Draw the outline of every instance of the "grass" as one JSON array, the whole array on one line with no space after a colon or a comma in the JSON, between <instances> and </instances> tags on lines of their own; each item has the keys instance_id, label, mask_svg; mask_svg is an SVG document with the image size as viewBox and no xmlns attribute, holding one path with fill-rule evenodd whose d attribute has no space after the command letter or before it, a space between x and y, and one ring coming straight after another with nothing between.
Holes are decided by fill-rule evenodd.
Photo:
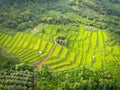
<instances>
[{"instance_id":1,"label":"grass","mask_svg":"<svg viewBox=\"0 0 120 90\"><path fill-rule=\"evenodd\" d=\"M43 34L42 37L43 40L46 40L47 39L47 35L45 34Z\"/></svg>"},{"instance_id":2,"label":"grass","mask_svg":"<svg viewBox=\"0 0 120 90\"><path fill-rule=\"evenodd\" d=\"M22 32L24 33L19 32L12 36L6 34L0 33L0 45L1 45L8 48L8 53L17 55L23 62L32 63L43 60L49 53L51 49L54 45L53 37L55 36L62 35L67 37L69 41L68 47L67 48L62 46L58 44L56 46L52 53L48 59L45 63L45 64L51 66L49 67L53 69L56 71L64 71L82 65L91 66L93 58L91 57L95 56L95 61L93 65L93 67L98 69L101 68L105 67L106 63L113 60L118 60L120 55L120 47L118 46L111 46L106 44L107 39L109 38L105 31L101 30L95 31L94 32L85 30L83 25L80 25L79 30L80 31L70 31L76 27L71 27L71 24L65 27L62 32L57 32L58 27L61 27L58 25L49 24L45 24L45 33L41 33L42 25L41 23L39 27L38 25L35 29L37 30L31 34L30 32L26 34L26 33ZM42 54L39 54L39 51L42 51ZM66 31L69 30L68 32Z\"/></svg>"},{"instance_id":3,"label":"grass","mask_svg":"<svg viewBox=\"0 0 120 90\"><path fill-rule=\"evenodd\" d=\"M81 24L79 34L77 38L77 40L81 40L84 34L84 29L82 25Z\"/></svg>"},{"instance_id":4,"label":"grass","mask_svg":"<svg viewBox=\"0 0 120 90\"><path fill-rule=\"evenodd\" d=\"M57 44L53 52L50 56L50 58L52 58L58 56L60 55L58 55L62 47L61 46Z\"/></svg>"},{"instance_id":5,"label":"grass","mask_svg":"<svg viewBox=\"0 0 120 90\"><path fill-rule=\"evenodd\" d=\"M94 49L96 48L97 42L97 32L93 32L91 38L91 48Z\"/></svg>"},{"instance_id":6,"label":"grass","mask_svg":"<svg viewBox=\"0 0 120 90\"><path fill-rule=\"evenodd\" d=\"M52 70L53 69L60 67L60 66L70 64L73 60L74 62L75 54L73 53L69 53L69 55L65 58L67 59L63 59L65 60L60 63L57 63L51 66Z\"/></svg>"},{"instance_id":7,"label":"grass","mask_svg":"<svg viewBox=\"0 0 120 90\"><path fill-rule=\"evenodd\" d=\"M58 57L55 57L51 59L50 57L45 63L46 64L50 64L62 61L64 59L65 59L68 52L69 51L65 48L62 48L62 50Z\"/></svg>"},{"instance_id":8,"label":"grass","mask_svg":"<svg viewBox=\"0 0 120 90\"><path fill-rule=\"evenodd\" d=\"M37 40L33 48L34 50L38 50L41 42L41 39L37 38Z\"/></svg>"},{"instance_id":9,"label":"grass","mask_svg":"<svg viewBox=\"0 0 120 90\"><path fill-rule=\"evenodd\" d=\"M17 53L20 57L21 56L28 53L32 51L33 50L23 49L19 50L21 51L17 51Z\"/></svg>"},{"instance_id":10,"label":"grass","mask_svg":"<svg viewBox=\"0 0 120 90\"><path fill-rule=\"evenodd\" d=\"M57 72L65 71L66 70L74 68L78 66L80 66L81 62L82 56L78 55L76 55L73 62L70 64L66 65L63 67L55 69Z\"/></svg>"},{"instance_id":11,"label":"grass","mask_svg":"<svg viewBox=\"0 0 120 90\"><path fill-rule=\"evenodd\" d=\"M83 48L85 47L87 49L83 49L83 53L83 55L85 50L85 57L82 57L85 59L84 63L86 64L87 61L88 63L87 56L89 53L89 51L91 47L90 43L91 45L90 38L88 38L87 40L86 38L84 45L83 43Z\"/></svg>"},{"instance_id":12,"label":"grass","mask_svg":"<svg viewBox=\"0 0 120 90\"><path fill-rule=\"evenodd\" d=\"M84 31L84 33L82 39L85 39L89 33L88 31Z\"/></svg>"},{"instance_id":13,"label":"grass","mask_svg":"<svg viewBox=\"0 0 120 90\"><path fill-rule=\"evenodd\" d=\"M28 47L29 44L32 38L32 35L27 35L27 37L25 41L22 46L22 48L24 48Z\"/></svg>"},{"instance_id":14,"label":"grass","mask_svg":"<svg viewBox=\"0 0 120 90\"><path fill-rule=\"evenodd\" d=\"M22 32L15 41L12 46L12 48L18 47L19 44L21 39L23 39L24 34Z\"/></svg>"},{"instance_id":15,"label":"grass","mask_svg":"<svg viewBox=\"0 0 120 90\"><path fill-rule=\"evenodd\" d=\"M17 34L13 36L13 40L9 43L7 47L11 48L12 46L19 36L20 32L17 33Z\"/></svg>"},{"instance_id":16,"label":"grass","mask_svg":"<svg viewBox=\"0 0 120 90\"><path fill-rule=\"evenodd\" d=\"M76 66L80 66L81 65L82 57L81 55L77 54L75 59L74 62Z\"/></svg>"},{"instance_id":17,"label":"grass","mask_svg":"<svg viewBox=\"0 0 120 90\"><path fill-rule=\"evenodd\" d=\"M106 52L111 53L112 51L112 47L110 46L105 46Z\"/></svg>"},{"instance_id":18,"label":"grass","mask_svg":"<svg viewBox=\"0 0 120 90\"><path fill-rule=\"evenodd\" d=\"M45 46L46 48L47 42L43 40L42 40L40 46L39 47L39 51L42 51L43 53Z\"/></svg>"},{"instance_id":19,"label":"grass","mask_svg":"<svg viewBox=\"0 0 120 90\"><path fill-rule=\"evenodd\" d=\"M119 51L120 48L117 46L113 46L113 50L112 54L120 55L120 49Z\"/></svg>"},{"instance_id":20,"label":"grass","mask_svg":"<svg viewBox=\"0 0 120 90\"><path fill-rule=\"evenodd\" d=\"M77 42L73 44L73 49L77 49L79 46L79 42Z\"/></svg>"},{"instance_id":21,"label":"grass","mask_svg":"<svg viewBox=\"0 0 120 90\"><path fill-rule=\"evenodd\" d=\"M49 52L53 46L53 43L48 42L46 48L45 46L46 50L43 52Z\"/></svg>"},{"instance_id":22,"label":"grass","mask_svg":"<svg viewBox=\"0 0 120 90\"><path fill-rule=\"evenodd\" d=\"M6 40L8 37L8 35L5 35L0 42L0 44L2 44L3 46L3 44Z\"/></svg>"},{"instance_id":23,"label":"grass","mask_svg":"<svg viewBox=\"0 0 120 90\"><path fill-rule=\"evenodd\" d=\"M102 31L100 30L98 30L98 40L99 38L98 42L99 40L99 45L100 51L104 50L104 42L102 34Z\"/></svg>"},{"instance_id":24,"label":"grass","mask_svg":"<svg viewBox=\"0 0 120 90\"><path fill-rule=\"evenodd\" d=\"M102 63L101 60L101 56L100 52L96 52L94 56L95 56L95 62L93 66L93 67L98 69L101 68Z\"/></svg>"},{"instance_id":25,"label":"grass","mask_svg":"<svg viewBox=\"0 0 120 90\"><path fill-rule=\"evenodd\" d=\"M27 34L26 34L22 37L23 38L19 40L19 45L18 43L17 47L21 47L26 39L27 38Z\"/></svg>"},{"instance_id":26,"label":"grass","mask_svg":"<svg viewBox=\"0 0 120 90\"><path fill-rule=\"evenodd\" d=\"M36 42L37 38L33 37L32 38L28 46L29 49L32 49L34 46Z\"/></svg>"},{"instance_id":27,"label":"grass","mask_svg":"<svg viewBox=\"0 0 120 90\"><path fill-rule=\"evenodd\" d=\"M1 34L0 36L0 40L2 40L5 35L6 34Z\"/></svg>"},{"instance_id":28,"label":"grass","mask_svg":"<svg viewBox=\"0 0 120 90\"><path fill-rule=\"evenodd\" d=\"M22 55L19 56L23 59L25 59L30 58L35 55L40 54L38 52L31 50L28 51L30 52L27 51Z\"/></svg>"},{"instance_id":29,"label":"grass","mask_svg":"<svg viewBox=\"0 0 120 90\"><path fill-rule=\"evenodd\" d=\"M7 38L6 42L4 42L3 46L7 47L8 44L12 41L13 37L11 36L8 37L10 38Z\"/></svg>"},{"instance_id":30,"label":"grass","mask_svg":"<svg viewBox=\"0 0 120 90\"><path fill-rule=\"evenodd\" d=\"M92 33L93 32L88 32L87 36L85 37L87 38L91 37Z\"/></svg>"},{"instance_id":31,"label":"grass","mask_svg":"<svg viewBox=\"0 0 120 90\"><path fill-rule=\"evenodd\" d=\"M91 66L92 58L93 54L92 56L92 52L91 54L87 54L86 61L85 65L87 66Z\"/></svg>"},{"instance_id":32,"label":"grass","mask_svg":"<svg viewBox=\"0 0 120 90\"><path fill-rule=\"evenodd\" d=\"M108 38L108 36L105 31L102 31L103 36L105 39L106 41Z\"/></svg>"},{"instance_id":33,"label":"grass","mask_svg":"<svg viewBox=\"0 0 120 90\"><path fill-rule=\"evenodd\" d=\"M21 50L20 48L16 48L16 49L11 48L10 50L9 48L9 53L15 54Z\"/></svg>"}]
</instances>

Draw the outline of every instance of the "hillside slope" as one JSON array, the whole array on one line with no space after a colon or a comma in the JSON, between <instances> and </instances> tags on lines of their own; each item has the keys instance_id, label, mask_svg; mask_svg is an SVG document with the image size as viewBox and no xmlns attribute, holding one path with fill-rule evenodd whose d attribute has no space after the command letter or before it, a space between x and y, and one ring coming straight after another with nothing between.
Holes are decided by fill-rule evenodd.
<instances>
[{"instance_id":1,"label":"hillside slope","mask_svg":"<svg viewBox=\"0 0 120 90\"><path fill-rule=\"evenodd\" d=\"M120 29L119 31L120 25L120 9L119 4L120 6L120 1L118 0L19 0L21 1L17 0L2 0L0 3L0 8L1 6L0 13L0 19L1 25L0 23L1 30L2 32L3 26L9 29L15 29L19 31L22 31L28 29L32 29L37 25L40 23L55 24L63 25L71 23L75 24L83 24L86 26L90 26L98 28L103 29L110 31L111 37L117 39L117 42L115 43L120 43L120 40L118 39L120 35Z\"/></svg>"}]
</instances>

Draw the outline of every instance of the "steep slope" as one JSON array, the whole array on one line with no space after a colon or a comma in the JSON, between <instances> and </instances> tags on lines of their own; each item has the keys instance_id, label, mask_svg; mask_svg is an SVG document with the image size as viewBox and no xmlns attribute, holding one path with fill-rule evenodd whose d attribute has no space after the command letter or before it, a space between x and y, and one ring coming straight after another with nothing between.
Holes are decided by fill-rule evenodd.
<instances>
[{"instance_id":1,"label":"steep slope","mask_svg":"<svg viewBox=\"0 0 120 90\"><path fill-rule=\"evenodd\" d=\"M120 32L119 28L120 28L120 10L119 4L120 6L120 1L118 0L56 0L19 0L21 1L17 0L4 0L0 2L1 3L0 16L0 22L1 22L0 26L3 27L3 26L9 28L13 29L17 29L19 31L30 29L30 30L40 23L55 24L63 25L72 23L75 24L83 24L86 26L91 26L96 28L105 29L109 31L111 35L111 37L115 39L119 37ZM115 43L119 43L120 42L118 38L117 41L119 41ZM2 30L2 29L0 30L1 32Z\"/></svg>"}]
</instances>

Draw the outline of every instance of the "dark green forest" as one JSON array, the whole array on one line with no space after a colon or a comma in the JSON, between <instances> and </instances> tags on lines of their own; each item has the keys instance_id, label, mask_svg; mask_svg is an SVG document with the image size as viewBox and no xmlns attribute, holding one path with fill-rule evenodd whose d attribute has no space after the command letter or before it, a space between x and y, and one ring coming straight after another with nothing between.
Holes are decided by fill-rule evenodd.
<instances>
[{"instance_id":1,"label":"dark green forest","mask_svg":"<svg viewBox=\"0 0 120 90\"><path fill-rule=\"evenodd\" d=\"M15 28L19 31L21 31L25 30L29 28L33 28L40 23L44 23L61 24L66 24L71 23L82 24L90 26L93 26L101 29L105 29L109 31L112 37L112 41L114 38L119 38L120 34L119 27L120 29L120 14L119 7L120 1L118 0L100 0L102 1L97 0L93 0L89 2L90 1L84 0L78 0L78 1L81 4L77 5L80 9L78 10L80 11L74 10L70 7L76 5L75 1L70 2L67 0L2 0L0 3L0 8L1 6L0 13L0 25L11 29ZM86 18L90 21L83 22L85 21L79 20L75 21L73 17L66 17L63 15L67 13L68 12L72 12L80 16L81 17ZM49 14L49 10L50 12L52 10L57 11L61 13L61 15L59 16L54 15L56 14ZM117 44L118 43L120 42L119 39L116 39L118 40ZM94 22L89 22L92 21Z\"/></svg>"}]
</instances>

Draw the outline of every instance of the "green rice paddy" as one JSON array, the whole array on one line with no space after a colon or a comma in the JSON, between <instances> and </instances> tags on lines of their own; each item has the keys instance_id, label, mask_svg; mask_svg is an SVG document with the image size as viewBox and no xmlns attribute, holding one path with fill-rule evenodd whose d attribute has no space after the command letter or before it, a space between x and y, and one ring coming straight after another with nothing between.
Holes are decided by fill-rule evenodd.
<instances>
[{"instance_id":1,"label":"green rice paddy","mask_svg":"<svg viewBox=\"0 0 120 90\"><path fill-rule=\"evenodd\" d=\"M101 68L105 68L106 63L113 60L119 60L120 58L120 46L111 46L106 44L106 42L108 39L109 38L107 34L108 33L103 30L98 30L94 31L86 30L85 31L84 26L80 25L79 29L77 32L73 30L72 32L70 29L72 29L70 25L61 31L58 32L57 29L60 26L56 25L45 25L45 33L39 32L41 29L41 27L40 26L36 27L36 30L33 34L29 33L18 32L16 35L12 36L1 33L0 34L0 45L7 48L7 53L12 54L14 54L24 62L29 63L38 62L36 61L40 62L45 58L46 58L52 48L54 44L54 36L58 36L61 35L66 36L69 42L69 43L67 46L67 47L59 45L59 44L56 45L54 50L53 51L50 55L48 59L44 64L49 66L51 68L56 71L64 71L81 65L93 67L97 69ZM70 30L68 31L65 29L69 29ZM63 33L64 31L64 35Z\"/></svg>"}]
</instances>

